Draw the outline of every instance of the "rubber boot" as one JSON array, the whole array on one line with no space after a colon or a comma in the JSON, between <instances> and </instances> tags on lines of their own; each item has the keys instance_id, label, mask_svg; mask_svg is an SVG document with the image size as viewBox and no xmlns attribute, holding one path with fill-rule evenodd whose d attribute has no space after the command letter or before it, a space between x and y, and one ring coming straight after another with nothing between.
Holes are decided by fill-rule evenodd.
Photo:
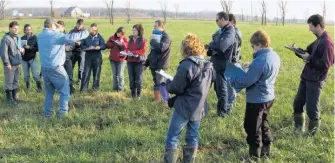
<instances>
[{"instance_id":1,"label":"rubber boot","mask_svg":"<svg viewBox=\"0 0 335 163\"><path fill-rule=\"evenodd\" d=\"M164 159L164 163L176 163L177 161L178 156L178 152L177 149L167 149L165 150Z\"/></svg>"},{"instance_id":2,"label":"rubber boot","mask_svg":"<svg viewBox=\"0 0 335 163\"><path fill-rule=\"evenodd\" d=\"M18 104L13 100L12 91L13 90L6 90L5 93L6 91L6 96L7 104L12 105Z\"/></svg>"},{"instance_id":3,"label":"rubber boot","mask_svg":"<svg viewBox=\"0 0 335 163\"><path fill-rule=\"evenodd\" d=\"M29 91L30 87L30 82L28 81L24 82L26 83L26 87Z\"/></svg>"},{"instance_id":4,"label":"rubber boot","mask_svg":"<svg viewBox=\"0 0 335 163\"><path fill-rule=\"evenodd\" d=\"M260 156L261 150L261 148L256 146L249 146L249 155L251 159L251 160L256 161L257 161Z\"/></svg>"},{"instance_id":5,"label":"rubber boot","mask_svg":"<svg viewBox=\"0 0 335 163\"><path fill-rule=\"evenodd\" d=\"M74 95L75 89L71 83L70 86L70 92L71 96L73 93Z\"/></svg>"},{"instance_id":6,"label":"rubber boot","mask_svg":"<svg viewBox=\"0 0 335 163\"><path fill-rule=\"evenodd\" d=\"M295 133L304 132L304 123L305 125L304 115L302 114L294 114L294 127L293 132Z\"/></svg>"},{"instance_id":7,"label":"rubber boot","mask_svg":"<svg viewBox=\"0 0 335 163\"><path fill-rule=\"evenodd\" d=\"M308 127L308 136L315 136L315 135L319 129L320 124L320 120L310 120Z\"/></svg>"},{"instance_id":8,"label":"rubber boot","mask_svg":"<svg viewBox=\"0 0 335 163\"><path fill-rule=\"evenodd\" d=\"M42 91L42 86L40 81L38 81L36 82L37 88L37 92L41 93Z\"/></svg>"},{"instance_id":9,"label":"rubber boot","mask_svg":"<svg viewBox=\"0 0 335 163\"><path fill-rule=\"evenodd\" d=\"M155 91L154 94L154 102L156 103L160 102L161 98L160 97L160 91Z\"/></svg>"},{"instance_id":10,"label":"rubber boot","mask_svg":"<svg viewBox=\"0 0 335 163\"><path fill-rule=\"evenodd\" d=\"M183 163L195 163L196 154L197 152L197 148L188 148L184 147L183 152Z\"/></svg>"},{"instance_id":11,"label":"rubber boot","mask_svg":"<svg viewBox=\"0 0 335 163\"><path fill-rule=\"evenodd\" d=\"M137 96L137 89L131 89L131 94L132 98L136 98Z\"/></svg>"},{"instance_id":12,"label":"rubber boot","mask_svg":"<svg viewBox=\"0 0 335 163\"><path fill-rule=\"evenodd\" d=\"M272 144L264 145L264 143L261 149L261 157L269 157L270 155L270 145Z\"/></svg>"},{"instance_id":13,"label":"rubber boot","mask_svg":"<svg viewBox=\"0 0 335 163\"><path fill-rule=\"evenodd\" d=\"M137 93L136 91L137 98L140 98L141 96L141 88L137 88Z\"/></svg>"},{"instance_id":14,"label":"rubber boot","mask_svg":"<svg viewBox=\"0 0 335 163\"><path fill-rule=\"evenodd\" d=\"M18 91L18 89L14 89L12 92L12 96L14 101L17 103L21 102L20 101L20 100L17 95Z\"/></svg>"}]
</instances>

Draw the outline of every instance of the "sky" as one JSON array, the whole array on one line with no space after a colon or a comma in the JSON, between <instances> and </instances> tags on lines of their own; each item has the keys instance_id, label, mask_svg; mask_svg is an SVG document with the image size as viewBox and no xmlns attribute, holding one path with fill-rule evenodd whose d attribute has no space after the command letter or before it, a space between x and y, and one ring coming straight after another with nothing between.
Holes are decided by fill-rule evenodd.
<instances>
[{"instance_id":1,"label":"sky","mask_svg":"<svg viewBox=\"0 0 335 163\"><path fill-rule=\"evenodd\" d=\"M322 15L322 9L324 0L287 0L287 17L290 18L304 19L308 15L316 14L317 13ZM222 9L220 4L220 0L167 0L168 10L174 11L174 5L177 4L179 5L179 11L182 12L212 11L221 11ZM240 14L243 12L245 14L251 15L251 5L253 9L253 15L257 14L259 16L261 7L260 0L234 0L232 11L233 13ZM56 8L61 7L69 7L73 6L84 7L105 7L104 0L54 0L54 4ZM7 8L26 7L50 7L50 0L9 0L10 2ZM132 0L133 7L140 9L153 9L159 10L160 6L158 2L160 0ZM268 10L267 14L269 18L280 16L280 11L278 5L278 0L264 0L267 4ZM327 8L326 17L327 20L335 20L335 0L326 0L326 4ZM126 7L125 6L127 0L115 0L114 6L118 8Z\"/></svg>"}]
</instances>

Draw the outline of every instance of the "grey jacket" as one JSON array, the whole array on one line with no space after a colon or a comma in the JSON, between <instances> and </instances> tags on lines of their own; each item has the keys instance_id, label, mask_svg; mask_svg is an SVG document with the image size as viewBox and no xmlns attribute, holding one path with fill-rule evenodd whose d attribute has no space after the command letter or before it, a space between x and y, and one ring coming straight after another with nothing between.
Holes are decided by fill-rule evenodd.
<instances>
[{"instance_id":1,"label":"grey jacket","mask_svg":"<svg viewBox=\"0 0 335 163\"><path fill-rule=\"evenodd\" d=\"M153 47L153 49L151 50L146 62L145 65L150 67L150 69L164 69L164 70L168 69L170 60L171 42L171 40L167 33L164 30L162 33L162 37L160 43L153 39L150 42L151 47Z\"/></svg>"},{"instance_id":2,"label":"grey jacket","mask_svg":"<svg viewBox=\"0 0 335 163\"><path fill-rule=\"evenodd\" d=\"M235 30L233 25L229 24L228 25L222 28L221 32L217 32L213 35L213 39L209 46L213 51L212 55L211 60L216 71L225 71L226 64L226 60L227 61L231 60L231 57L235 49Z\"/></svg>"},{"instance_id":3,"label":"grey jacket","mask_svg":"<svg viewBox=\"0 0 335 163\"><path fill-rule=\"evenodd\" d=\"M172 94L176 94L177 96L174 105L175 111L186 118L192 121L201 120L204 116L208 109L207 98L211 86L214 79L214 70L211 62L200 57L195 57L193 56L181 61L176 74L174 77L173 81L167 80L167 91Z\"/></svg>"},{"instance_id":4,"label":"grey jacket","mask_svg":"<svg viewBox=\"0 0 335 163\"><path fill-rule=\"evenodd\" d=\"M1 42L0 53L2 61L5 67L6 66L10 65L13 66L17 66L21 64L21 53L19 52L19 48L21 48L21 38L18 36L12 37L10 33L6 33L3 37Z\"/></svg>"},{"instance_id":5,"label":"grey jacket","mask_svg":"<svg viewBox=\"0 0 335 163\"><path fill-rule=\"evenodd\" d=\"M66 59L66 60L70 60L73 54L72 52L75 48L75 42L70 42L72 43L65 44ZM66 32L63 33L68 34Z\"/></svg>"}]
</instances>

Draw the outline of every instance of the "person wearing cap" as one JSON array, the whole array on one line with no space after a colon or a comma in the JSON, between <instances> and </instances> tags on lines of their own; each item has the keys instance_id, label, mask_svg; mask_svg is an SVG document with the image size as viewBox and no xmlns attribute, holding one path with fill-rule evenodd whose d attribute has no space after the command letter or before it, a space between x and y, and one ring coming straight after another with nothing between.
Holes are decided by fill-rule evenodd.
<instances>
[{"instance_id":1,"label":"person wearing cap","mask_svg":"<svg viewBox=\"0 0 335 163\"><path fill-rule=\"evenodd\" d=\"M44 117L51 117L53 113L53 98L55 90L60 93L58 116L61 117L68 113L68 102L70 98L69 82L69 78L63 66L65 62L66 57L65 50L65 45L69 43L78 41L83 39L87 37L89 33L87 30L83 30L77 33L69 34L65 34L58 31L56 22L51 18L49 18L44 21L44 28L37 38L38 45L40 57L41 66L42 74L43 75L46 94L44 104Z\"/></svg>"},{"instance_id":2,"label":"person wearing cap","mask_svg":"<svg viewBox=\"0 0 335 163\"><path fill-rule=\"evenodd\" d=\"M38 64L36 58L36 54L38 50L37 40L37 36L33 34L32 30L32 26L30 24L26 24L24 27L24 30L23 30L25 34L22 38L21 36L21 40L26 40L26 45L22 45L25 50L24 56L23 54L22 57L22 63L24 75L24 79L26 84L26 88L29 89L30 89L30 68L32 73L32 74L35 81L36 81L37 89L38 92L42 92L41 78L40 78L38 70Z\"/></svg>"},{"instance_id":3,"label":"person wearing cap","mask_svg":"<svg viewBox=\"0 0 335 163\"><path fill-rule=\"evenodd\" d=\"M78 61L78 79L77 84L81 83L82 75L84 67L85 52L80 49L81 40L77 40L79 41L75 42L75 47L72 52L72 55L73 69L75 65ZM78 19L76 23L76 26L69 32L70 34L75 33L77 33L84 29L84 20L82 19Z\"/></svg>"},{"instance_id":4,"label":"person wearing cap","mask_svg":"<svg viewBox=\"0 0 335 163\"><path fill-rule=\"evenodd\" d=\"M105 45L105 41L101 34L99 33L98 32L98 27L96 23L94 23L90 25L91 29L90 34L86 39L82 40L81 47L81 49L85 51L86 52L85 57L84 69L82 79L80 91L87 91L90 78L91 70L93 73L93 85L92 87L93 91L98 91L99 89L102 60L102 55L101 50L105 50L106 46Z\"/></svg>"},{"instance_id":5,"label":"person wearing cap","mask_svg":"<svg viewBox=\"0 0 335 163\"><path fill-rule=\"evenodd\" d=\"M66 57L64 65L64 67L69 77L70 93L71 94L73 94L75 90L75 88L73 86L73 69L72 56L72 51L73 51L75 47L75 43L73 42L69 43L68 42L65 46ZM63 33L66 34L65 27L65 23L63 21L59 21L57 22L58 26L58 30Z\"/></svg>"},{"instance_id":6,"label":"person wearing cap","mask_svg":"<svg viewBox=\"0 0 335 163\"><path fill-rule=\"evenodd\" d=\"M9 24L9 29L10 31L4 35L1 41L0 53L1 57L4 67L4 74L5 82L4 80L7 103L11 105L13 104L17 104L18 101L17 94L19 88L20 70L21 59L21 55L24 54L24 50L21 45L21 39L18 35L19 27L18 21L14 21Z\"/></svg>"}]
</instances>

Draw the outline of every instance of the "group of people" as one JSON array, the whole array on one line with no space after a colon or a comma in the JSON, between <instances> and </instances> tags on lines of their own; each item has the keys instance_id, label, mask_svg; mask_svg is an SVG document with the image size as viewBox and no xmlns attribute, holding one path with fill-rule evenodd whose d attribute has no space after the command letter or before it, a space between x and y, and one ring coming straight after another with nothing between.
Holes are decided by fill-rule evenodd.
<instances>
[{"instance_id":1,"label":"group of people","mask_svg":"<svg viewBox=\"0 0 335 163\"><path fill-rule=\"evenodd\" d=\"M164 162L176 162L178 153L177 146L182 129L186 126L186 144L183 149L183 162L194 162L198 148L200 120L207 114L208 107L207 100L212 83L218 99L217 106L217 115L221 117L228 117L236 98L236 90L246 89L246 109L244 123L244 127L247 134L247 141L249 145L249 155L253 158L266 157L270 156L270 147L272 140L272 136L268 120L269 112L275 100L275 83L280 67L280 59L276 52L271 48L270 36L263 30L256 31L250 38L250 43L253 50L253 60L251 64L243 64L242 68L248 70L244 76L234 77L226 76L226 67L228 63L240 68L242 36L236 25L236 20L233 14L219 12L216 16L216 22L220 29L212 35L212 41L208 44L204 45L198 36L190 33L186 35L181 44L181 54L183 58L173 79L166 79L166 88L168 92L176 95L167 102L174 109L166 137L166 148L164 156ZM0 52L4 67L6 97L8 104L15 104L20 101L17 97L21 67L23 65L26 88L30 88L30 68L36 82L38 91L42 91L41 80L36 59L36 52L39 52L41 67L41 74L44 80L45 97L44 106L44 114L47 118L53 115L53 98L55 90L60 93L58 116L65 116L68 112L68 105L70 94L74 92L73 79L73 69L76 62L78 62L78 80L80 84L80 91L87 91L91 73L93 71L93 90L98 92L99 88L102 59L102 50L110 49L109 58L113 76L113 91L124 91L124 68L127 63L132 98L141 97L142 81L142 76L145 69L149 67L153 78L154 102L160 102L160 87L163 77L156 71L169 69L171 45L171 40L165 29L164 23L159 20L155 21L154 28L150 42L150 51L148 57L146 53L147 41L143 36L144 30L141 24L134 25L132 29L132 36L125 37L125 27L120 27L106 42L98 30L98 25L93 23L88 30L84 29L84 21L79 19L75 28L68 33L65 32L65 25L63 21L56 22L51 18L44 20L44 30L37 36L32 33L32 26L28 24L24 26L24 34L22 38L18 36L19 24L15 20L9 24L9 33L5 34L1 42ZM306 104L307 114L310 120L307 135L315 135L320 123L319 102L321 90L329 69L334 63L333 41L325 29L323 16L318 15L312 15L307 22L311 31L318 37L306 50L295 54L306 63L302 74L298 93L294 101L294 132L304 131L304 123L303 108ZM206 57L210 55L211 59L207 61ZM22 40L27 40L25 44Z\"/></svg>"}]
</instances>

